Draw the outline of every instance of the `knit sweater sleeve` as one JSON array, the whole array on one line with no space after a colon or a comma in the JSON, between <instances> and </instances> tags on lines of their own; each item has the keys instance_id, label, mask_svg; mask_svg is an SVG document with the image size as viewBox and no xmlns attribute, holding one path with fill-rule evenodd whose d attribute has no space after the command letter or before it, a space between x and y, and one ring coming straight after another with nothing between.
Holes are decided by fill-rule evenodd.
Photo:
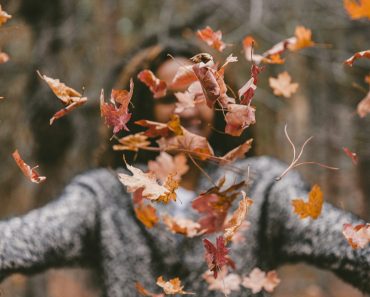
<instances>
[{"instance_id":1,"label":"knit sweater sleeve","mask_svg":"<svg viewBox=\"0 0 370 297\"><path fill-rule=\"evenodd\" d=\"M260 180L271 180L266 185L264 194L265 200L262 206L261 213L262 233L261 238L264 256L274 267L285 263L304 262L333 272L338 276L364 292L370 293L370 246L356 250L352 249L342 233L343 223L360 224L366 223L354 215L339 209L325 202L320 216L315 220L309 218L301 219L293 211L291 200L297 198L302 198L307 201L309 188L302 180L297 172L292 172L279 181L274 181L274 177L278 176L286 167L283 163L271 158L257 158L252 162ZM327 197L331 193L325 193Z\"/></svg>"},{"instance_id":2,"label":"knit sweater sleeve","mask_svg":"<svg viewBox=\"0 0 370 297\"><path fill-rule=\"evenodd\" d=\"M35 273L51 267L78 265L94 263L90 260L96 256L96 236L95 231L97 223L98 196L103 195L102 186L104 180L112 179L108 170L97 170L92 172L78 176L66 187L58 199L38 209L34 210L23 216L15 217L0 222L0 280L15 272L28 274Z\"/></svg>"}]
</instances>

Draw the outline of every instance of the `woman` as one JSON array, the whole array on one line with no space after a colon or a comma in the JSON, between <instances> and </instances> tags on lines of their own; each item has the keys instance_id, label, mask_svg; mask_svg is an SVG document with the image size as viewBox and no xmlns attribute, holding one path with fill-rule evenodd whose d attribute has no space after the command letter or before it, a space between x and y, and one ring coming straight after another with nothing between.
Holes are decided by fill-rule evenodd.
<instances>
[{"instance_id":1,"label":"woman","mask_svg":"<svg viewBox=\"0 0 370 297\"><path fill-rule=\"evenodd\" d=\"M158 276L163 275L165 279L180 277L187 291L195 292L199 296L215 296L215 292L209 291L207 283L202 279L202 275L207 269L204 259L204 248L201 238L188 238L170 233L161 226L148 230L136 219L130 195L119 181L115 169L97 169L78 176L68 185L58 199L39 209L34 210L24 216L0 222L0 272L2 279L15 272L26 273L35 273L48 268L72 265L85 265L97 270L102 279L104 296L138 296L134 283L138 281L147 288L156 291L154 284ZM245 232L246 244L233 245L230 253L236 264L238 274L248 274L256 266L267 272L283 264L303 261L331 271L364 292L370 293L370 248L353 250L342 235L343 223L359 224L364 222L352 215L325 203L318 220L301 220L291 211L291 198L306 197L309 189L296 172L291 172L278 183L274 179L285 170L286 165L270 157L247 158L234 164L245 175L227 171L227 179L236 182L243 180L250 167L250 186L247 193L254 201L249 213L250 228ZM138 71L148 67L164 80L172 76L169 69L173 69L174 62L168 62L167 53L177 57L188 57L194 54L193 50L181 46L171 51L169 47L149 47L132 57L123 74L119 76L119 86L126 85L130 77L135 77ZM132 122L141 118L166 121L173 109L173 102L170 98L154 103L144 87L136 81L134 91L136 99ZM210 187L209 180L193 167L183 181L182 187L195 194ZM198 107L190 113L182 115L182 120L190 126L200 120L212 121L215 117L215 126L219 131L217 116L208 110ZM224 168L209 165L206 170L214 181L226 174ZM229 296L252 296L250 290L240 286L240 291L233 291ZM211 129L206 125L197 127L199 133L210 138ZM220 140L213 145L221 154L227 142ZM187 206L180 211L185 216L193 216L191 208ZM179 198L185 205L191 201L192 195L188 199L180 193ZM172 204L171 212L178 211L179 204ZM264 291L253 296L269 296ZM135 126L130 126L131 133L135 133ZM138 155L143 159L149 156Z\"/></svg>"}]
</instances>

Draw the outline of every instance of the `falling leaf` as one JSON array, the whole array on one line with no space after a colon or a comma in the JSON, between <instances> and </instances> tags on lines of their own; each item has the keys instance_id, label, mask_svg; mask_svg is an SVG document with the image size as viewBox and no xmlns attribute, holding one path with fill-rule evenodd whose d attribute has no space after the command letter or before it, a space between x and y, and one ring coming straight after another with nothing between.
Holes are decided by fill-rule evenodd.
<instances>
[{"instance_id":1,"label":"falling leaf","mask_svg":"<svg viewBox=\"0 0 370 297\"><path fill-rule=\"evenodd\" d=\"M170 87L173 88L178 89L182 89L187 87L194 82L198 80L192 68L193 65L183 65L178 68L176 73L171 83Z\"/></svg>"},{"instance_id":2,"label":"falling leaf","mask_svg":"<svg viewBox=\"0 0 370 297\"><path fill-rule=\"evenodd\" d=\"M235 160L239 158L243 158L246 153L251 149L252 145L253 139L250 139L245 142L227 153L222 157L221 158L220 164L222 165L231 163L235 161Z\"/></svg>"},{"instance_id":3,"label":"falling leaf","mask_svg":"<svg viewBox=\"0 0 370 297\"><path fill-rule=\"evenodd\" d=\"M224 237L226 241L226 242L231 241L236 232L238 231L243 222L250 207L253 203L253 200L249 199L244 191L241 191L243 197L241 201L239 202L239 206L237 210L234 212L232 216L225 225L225 230Z\"/></svg>"},{"instance_id":4,"label":"falling leaf","mask_svg":"<svg viewBox=\"0 0 370 297\"><path fill-rule=\"evenodd\" d=\"M273 90L275 95L279 96L283 96L287 98L290 98L292 94L293 94L297 91L298 87L298 83L292 83L291 80L292 80L289 74L285 70L285 72L279 74L277 78L270 77L269 80L269 84L270 86Z\"/></svg>"},{"instance_id":5,"label":"falling leaf","mask_svg":"<svg viewBox=\"0 0 370 297\"><path fill-rule=\"evenodd\" d=\"M323 203L323 194L319 186L318 185L314 185L311 190L308 196L308 202L305 202L301 199L296 199L292 200L292 204L294 208L294 212L298 214L299 215L301 219L303 219L307 217L312 217L313 219L317 219L321 212L322 207Z\"/></svg>"},{"instance_id":6,"label":"falling leaf","mask_svg":"<svg viewBox=\"0 0 370 297\"><path fill-rule=\"evenodd\" d=\"M258 268L254 268L247 278L245 276L242 282L242 286L251 289L253 294L255 294L259 292L263 289L264 289L268 292L273 292L274 288L280 283L280 279L277 276L276 272L274 271L270 271L266 273Z\"/></svg>"},{"instance_id":7,"label":"falling leaf","mask_svg":"<svg viewBox=\"0 0 370 297\"><path fill-rule=\"evenodd\" d=\"M44 176L39 176L39 175L36 170L37 167L38 169L38 165L32 168L24 162L19 153L18 150L15 150L12 155L14 159L18 166L26 177L30 179L30 181L36 183L40 183L46 180L46 177Z\"/></svg>"},{"instance_id":8,"label":"falling leaf","mask_svg":"<svg viewBox=\"0 0 370 297\"><path fill-rule=\"evenodd\" d=\"M142 284L138 282L136 282L135 285L135 287L139 294L144 295L142 296L157 297L165 297L165 295L163 294L156 294L151 292L144 288Z\"/></svg>"},{"instance_id":9,"label":"falling leaf","mask_svg":"<svg viewBox=\"0 0 370 297\"><path fill-rule=\"evenodd\" d=\"M205 98L206 98L207 105L211 108L212 108L215 103L220 96L221 94L221 90L218 82L217 81L216 73L215 70L209 67L205 66L201 67L200 63L195 65L193 66L193 70L198 79L201 84Z\"/></svg>"},{"instance_id":10,"label":"falling leaf","mask_svg":"<svg viewBox=\"0 0 370 297\"><path fill-rule=\"evenodd\" d=\"M213 29L208 26L206 28L197 31L197 35L200 39L208 44L208 45L221 52L225 49L226 45L222 40L222 33L220 30L215 32L214 33Z\"/></svg>"},{"instance_id":11,"label":"falling leaf","mask_svg":"<svg viewBox=\"0 0 370 297\"><path fill-rule=\"evenodd\" d=\"M167 84L163 81L159 79L154 75L152 71L148 70L143 70L137 76L139 80L149 87L150 90L153 94L154 98L158 99L165 96L167 91Z\"/></svg>"},{"instance_id":12,"label":"falling leaf","mask_svg":"<svg viewBox=\"0 0 370 297\"><path fill-rule=\"evenodd\" d=\"M344 6L351 19L355 19L366 18L370 19L370 0L360 0L356 1L352 0L344 0Z\"/></svg>"},{"instance_id":13,"label":"falling leaf","mask_svg":"<svg viewBox=\"0 0 370 297\"><path fill-rule=\"evenodd\" d=\"M76 108L86 103L88 98L82 96L82 94L60 82L60 79L53 79L45 75L43 75L37 70L38 76L46 82L54 93L66 107L54 114L50 120L50 125L52 125L55 120L60 118L64 116Z\"/></svg>"},{"instance_id":14,"label":"falling leaf","mask_svg":"<svg viewBox=\"0 0 370 297\"><path fill-rule=\"evenodd\" d=\"M200 235L204 233L201 229L201 225L198 223L188 219L182 218L175 218L168 215L163 215L162 218L163 223L167 226L168 230L169 230L173 233L181 234L187 237L194 237Z\"/></svg>"},{"instance_id":15,"label":"falling leaf","mask_svg":"<svg viewBox=\"0 0 370 297\"><path fill-rule=\"evenodd\" d=\"M159 219L156 214L156 209L152 206L148 204L142 203L139 204L134 208L136 216L140 222L141 222L149 229L156 225L159 220Z\"/></svg>"},{"instance_id":16,"label":"falling leaf","mask_svg":"<svg viewBox=\"0 0 370 297\"><path fill-rule=\"evenodd\" d=\"M246 239L246 237L245 235L247 230L250 228L251 224L249 221L244 220L237 231L234 235L231 240L233 245L235 245L245 243Z\"/></svg>"},{"instance_id":17,"label":"falling leaf","mask_svg":"<svg viewBox=\"0 0 370 297\"><path fill-rule=\"evenodd\" d=\"M370 59L370 50L364 50L366 51L357 52L352 56L345 61L344 63L347 65L352 67L354 62L358 59L361 58L365 58ZM369 2L370 4L370 1Z\"/></svg>"},{"instance_id":18,"label":"falling leaf","mask_svg":"<svg viewBox=\"0 0 370 297\"><path fill-rule=\"evenodd\" d=\"M0 52L0 64L2 64L8 62L10 58L9 55L4 52Z\"/></svg>"},{"instance_id":19,"label":"falling leaf","mask_svg":"<svg viewBox=\"0 0 370 297\"><path fill-rule=\"evenodd\" d=\"M183 129L184 129L180 124L180 120L179 116L174 114L170 117L172 118L167 123L163 123L145 120L140 120L135 122L135 124L148 128L148 130L144 132L145 135L149 137L156 137L158 136L165 137L169 136L172 132L176 135L183 135Z\"/></svg>"},{"instance_id":20,"label":"falling leaf","mask_svg":"<svg viewBox=\"0 0 370 297\"><path fill-rule=\"evenodd\" d=\"M121 182L127 187L127 191L131 193L139 189L143 189L142 193L142 197L151 200L157 200L162 201L166 199L174 194L174 192L167 188L165 183L163 186L158 183L154 174L150 173L145 173L139 169L132 166L126 164L129 171L133 174L132 176L122 173L118 175Z\"/></svg>"},{"instance_id":21,"label":"falling leaf","mask_svg":"<svg viewBox=\"0 0 370 297\"><path fill-rule=\"evenodd\" d=\"M349 148L345 147L343 147L343 150L348 157L351 158L353 164L356 165L357 165L358 161L358 157L357 154L349 150Z\"/></svg>"},{"instance_id":22,"label":"falling leaf","mask_svg":"<svg viewBox=\"0 0 370 297\"><path fill-rule=\"evenodd\" d=\"M142 132L137 133L129 135L119 139L118 140L120 144L115 145L113 146L113 150L126 150L133 151L137 152L140 149L144 149L148 147L151 143L148 141L148 137Z\"/></svg>"},{"instance_id":23,"label":"falling leaf","mask_svg":"<svg viewBox=\"0 0 370 297\"><path fill-rule=\"evenodd\" d=\"M360 117L363 118L369 113L370 113L370 90L365 97L358 103L357 108L357 112Z\"/></svg>"},{"instance_id":24,"label":"falling leaf","mask_svg":"<svg viewBox=\"0 0 370 297\"><path fill-rule=\"evenodd\" d=\"M172 173L174 180L180 180L181 176L185 174L189 170L189 166L187 164L187 160L185 154L178 154L173 157L169 154L165 152L161 152L159 156L157 157L155 161L150 160L148 163L148 167L149 171L153 172L160 181L165 181L168 175Z\"/></svg>"},{"instance_id":25,"label":"falling leaf","mask_svg":"<svg viewBox=\"0 0 370 297\"><path fill-rule=\"evenodd\" d=\"M311 47L315 45L311 38L312 38L312 34L311 30L306 28L302 26L297 26L295 30L295 36L287 46L289 50L293 51L297 51L307 47Z\"/></svg>"},{"instance_id":26,"label":"falling leaf","mask_svg":"<svg viewBox=\"0 0 370 297\"><path fill-rule=\"evenodd\" d=\"M3 10L2 9L1 4L0 7L0 26L7 22L12 16L8 14L8 13Z\"/></svg>"},{"instance_id":27,"label":"falling leaf","mask_svg":"<svg viewBox=\"0 0 370 297\"><path fill-rule=\"evenodd\" d=\"M251 101L257 87L258 77L259 73L263 71L265 67L260 67L256 65L253 64L251 68L251 79L247 81L247 82L243 87L239 89L238 94L240 101L241 104L245 105L249 105Z\"/></svg>"},{"instance_id":28,"label":"falling leaf","mask_svg":"<svg viewBox=\"0 0 370 297\"><path fill-rule=\"evenodd\" d=\"M244 130L250 126L250 125L255 123L255 108L251 106L238 104L228 104L228 112L225 117L226 124L225 129L225 133L234 136L240 136Z\"/></svg>"},{"instance_id":29,"label":"falling leaf","mask_svg":"<svg viewBox=\"0 0 370 297\"><path fill-rule=\"evenodd\" d=\"M235 264L228 255L229 250L226 248L224 238L220 236L216 238L216 246L211 243L208 239L203 239L203 243L205 248L205 257L209 270L213 272L213 277L217 279L218 273L222 268L222 267L226 265L231 267L235 270Z\"/></svg>"},{"instance_id":30,"label":"falling leaf","mask_svg":"<svg viewBox=\"0 0 370 297\"><path fill-rule=\"evenodd\" d=\"M226 267L227 266L224 266L219 273L219 277L215 280L213 273L209 271L205 272L202 276L203 279L209 284L208 289L209 290L221 291L223 293L227 295L231 293L231 291L240 291L240 287L241 279L239 275L233 273L229 274L227 273L228 271Z\"/></svg>"},{"instance_id":31,"label":"falling leaf","mask_svg":"<svg viewBox=\"0 0 370 297\"><path fill-rule=\"evenodd\" d=\"M165 281L161 275L157 280L157 285L164 289L165 294L171 295L178 294L195 294L195 293L183 291L183 286L181 286L181 282L179 278L177 277L168 281Z\"/></svg>"},{"instance_id":32,"label":"falling leaf","mask_svg":"<svg viewBox=\"0 0 370 297\"><path fill-rule=\"evenodd\" d=\"M344 224L343 227L343 231L342 231L345 237L353 249L362 248L366 247L369 242L370 244L370 224L361 224L354 226L350 224Z\"/></svg>"}]
</instances>

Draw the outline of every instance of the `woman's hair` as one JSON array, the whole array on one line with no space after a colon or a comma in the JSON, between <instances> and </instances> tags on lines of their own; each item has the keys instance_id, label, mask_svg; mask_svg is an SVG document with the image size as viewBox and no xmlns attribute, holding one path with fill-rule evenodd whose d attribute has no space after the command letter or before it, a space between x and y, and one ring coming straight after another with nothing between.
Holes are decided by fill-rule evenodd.
<instances>
[{"instance_id":1,"label":"woman's hair","mask_svg":"<svg viewBox=\"0 0 370 297\"><path fill-rule=\"evenodd\" d=\"M201 52L200 48L190 42L176 39L170 39L166 43L144 46L142 45L139 50L128 56L128 58L114 70L112 77L114 78L113 88L124 89L128 90L131 77L134 82L134 86L133 97L131 101L134 108L129 107L132 117L128 124L129 132L123 131L118 135L121 137L131 134L137 133L144 130L141 126L135 124L135 121L144 119L149 120L155 120L154 115L154 107L155 101L151 92L148 87L138 80L137 75L141 70L148 69L155 73L163 63L172 57L182 57L189 58ZM233 137L219 132L224 130L225 126L224 115L222 111L216 111L214 121L212 124L213 129L211 135L208 139L216 154L221 155L234 148L247 139L246 135L239 137ZM124 152L126 160L132 161L134 158L136 162L146 163L149 159L154 159L157 153L142 151L136 154L126 151ZM114 154L114 158L108 157L104 153L105 164L114 168L123 165L122 156L122 152L112 152L112 145L109 145L108 150Z\"/></svg>"}]
</instances>

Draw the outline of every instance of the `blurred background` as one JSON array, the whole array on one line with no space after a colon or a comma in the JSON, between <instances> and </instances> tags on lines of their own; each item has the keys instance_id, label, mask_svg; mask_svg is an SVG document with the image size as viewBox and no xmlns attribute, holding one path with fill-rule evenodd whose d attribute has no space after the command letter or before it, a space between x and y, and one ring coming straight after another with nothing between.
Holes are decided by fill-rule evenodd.
<instances>
[{"instance_id":1,"label":"blurred background","mask_svg":"<svg viewBox=\"0 0 370 297\"><path fill-rule=\"evenodd\" d=\"M155 1L145 0L4 0L1 7L14 17L0 28L0 48L10 55L10 61L0 66L0 95L6 97L0 103L0 204L1 218L22 214L55 198L72 177L78 173L99 166L98 155L110 144L107 140L108 131L100 117L99 96L101 87L108 93L117 78L112 75L128 54L150 36L166 41L173 28L183 28L178 33L189 39L196 39L194 32L208 25L224 34L223 41L235 44L224 52L225 57L231 52L239 57L240 62L227 68L239 88L250 76L250 65L243 57L241 41L247 35L253 35L258 43L256 53L261 53L283 39L293 36L296 25L302 25L313 30L313 40L322 45L288 54L285 65L269 65L261 75L254 103L257 107L257 123L254 127L255 151L257 155L271 155L287 162L291 161L292 151L283 133L286 122L291 139L299 146L309 135L315 137L305 150L304 160L321 162L341 168L335 172L312 166L298 169L309 182L320 184L326 200L369 221L370 213L370 116L360 119L356 112L357 103L365 97L368 86L364 81L364 76L370 73L370 60L358 61L353 68L343 66L343 61L356 52L370 48L370 20L351 21L344 8L342 1L268 0L159 0ZM3 296L22 297L99 296L98 276L85 269L59 269L29 277L14 275L0 285ZM277 297L355 297L364 295L327 272L301 264L282 267L278 272L282 282L273 294ZM36 71L58 79L77 90L85 89L84 93L89 99L87 104L49 126L49 117L62 106L45 84L36 76ZM299 87L298 92L289 99L274 96L267 79L287 70ZM48 177L47 181L40 185L31 184L21 173L11 156L15 148L30 165L40 165L39 172ZM346 146L359 155L359 164L355 167L341 148ZM363 89L353 87L353 83L360 85Z\"/></svg>"}]
</instances>

